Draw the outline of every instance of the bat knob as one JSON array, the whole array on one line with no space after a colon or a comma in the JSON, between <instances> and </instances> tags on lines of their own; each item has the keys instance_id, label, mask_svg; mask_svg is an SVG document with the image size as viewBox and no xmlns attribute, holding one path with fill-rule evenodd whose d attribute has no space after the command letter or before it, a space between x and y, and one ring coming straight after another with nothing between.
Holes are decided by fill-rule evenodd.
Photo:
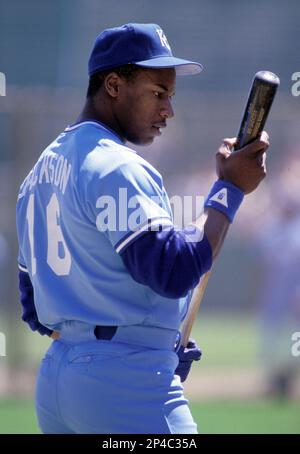
<instances>
[{"instance_id":1,"label":"bat knob","mask_svg":"<svg viewBox=\"0 0 300 454\"><path fill-rule=\"evenodd\" d=\"M270 71L263 70L256 73L254 78L257 78L263 81L265 81L274 85L280 86L280 80L278 76Z\"/></svg>"}]
</instances>

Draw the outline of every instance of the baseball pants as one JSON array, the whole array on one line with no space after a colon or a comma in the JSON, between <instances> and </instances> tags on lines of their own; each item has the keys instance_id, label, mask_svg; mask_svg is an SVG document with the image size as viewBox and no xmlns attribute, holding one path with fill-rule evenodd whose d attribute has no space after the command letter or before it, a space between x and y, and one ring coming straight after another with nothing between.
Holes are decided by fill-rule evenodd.
<instances>
[{"instance_id":1,"label":"baseball pants","mask_svg":"<svg viewBox=\"0 0 300 454\"><path fill-rule=\"evenodd\" d=\"M197 427L192 417L178 376L173 375L178 363L178 356L174 351L144 348L133 345L105 340L94 340L77 344L59 340L52 343L41 363L37 381L36 394L36 408L39 425L43 433L52 434L117 434L197 434Z\"/></svg>"}]
</instances>

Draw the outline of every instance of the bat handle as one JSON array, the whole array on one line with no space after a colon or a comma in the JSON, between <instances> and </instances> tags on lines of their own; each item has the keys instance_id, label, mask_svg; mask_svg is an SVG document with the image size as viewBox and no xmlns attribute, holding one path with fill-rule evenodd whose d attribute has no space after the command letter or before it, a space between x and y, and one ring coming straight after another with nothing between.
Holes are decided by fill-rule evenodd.
<instances>
[{"instance_id":1,"label":"bat handle","mask_svg":"<svg viewBox=\"0 0 300 454\"><path fill-rule=\"evenodd\" d=\"M187 346L192 328L195 320L206 289L207 284L211 273L211 269L202 277L200 282L198 286L194 290L189 306L189 308L182 326L181 333L181 344L185 347Z\"/></svg>"}]
</instances>

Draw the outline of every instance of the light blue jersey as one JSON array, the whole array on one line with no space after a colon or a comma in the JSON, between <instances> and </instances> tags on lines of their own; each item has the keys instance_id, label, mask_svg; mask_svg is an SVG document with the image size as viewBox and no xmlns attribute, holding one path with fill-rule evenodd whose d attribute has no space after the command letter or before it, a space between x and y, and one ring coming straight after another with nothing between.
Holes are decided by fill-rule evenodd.
<instances>
[{"instance_id":1,"label":"light blue jersey","mask_svg":"<svg viewBox=\"0 0 300 454\"><path fill-rule=\"evenodd\" d=\"M123 144L113 131L94 121L86 121L68 128L45 150L21 186L17 206L17 224L20 249L19 258L20 269L29 273L33 285L35 304L40 322L51 329L59 329L61 323L67 321L79 321L94 325L122 326L127 325L146 325L177 330L187 310L187 298L173 299L162 297L149 288L136 282L129 274L119 254L149 228L173 226L171 208L160 174L145 160Z\"/></svg>"}]
</instances>

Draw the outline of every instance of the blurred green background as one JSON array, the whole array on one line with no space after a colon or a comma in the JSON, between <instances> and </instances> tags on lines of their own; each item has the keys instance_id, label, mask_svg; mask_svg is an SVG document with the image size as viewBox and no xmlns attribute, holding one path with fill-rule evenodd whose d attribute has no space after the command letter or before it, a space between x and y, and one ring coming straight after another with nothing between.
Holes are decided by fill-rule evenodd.
<instances>
[{"instance_id":1,"label":"blurred green background","mask_svg":"<svg viewBox=\"0 0 300 454\"><path fill-rule=\"evenodd\" d=\"M220 401L203 402L195 400L191 402L191 410L199 430L201 434L299 434L299 405L294 404L284 405L280 402L276 401L237 402L228 400ZM1 434L36 434L41 433L38 429L35 416L33 404L31 400L19 399L5 399L2 403L0 412L1 424Z\"/></svg>"},{"instance_id":2,"label":"blurred green background","mask_svg":"<svg viewBox=\"0 0 300 454\"><path fill-rule=\"evenodd\" d=\"M255 193L247 197L232 227L223 250L215 265L193 335L203 349L203 359L195 365L185 388L201 433L300 433L300 387L299 380L300 356L292 356L292 334L300 331L300 246L299 242L300 220L299 186L300 176L300 97L291 95L292 75L299 71L300 39L300 8L298 0L256 0L247 3L236 0L147 1L143 0L54 0L50 2L11 0L0 0L0 71L6 75L6 96L0 96L0 329L6 339L6 356L0 356L0 433L34 433L38 431L35 419L33 399L35 377L39 361L50 341L28 331L20 320L16 258L15 204L19 185L41 152L66 126L74 121L84 101L87 84L87 59L96 35L103 29L129 22L155 22L162 26L175 54L203 63L205 69L199 77L179 78L174 102L175 116L161 138L150 147L137 150L161 172L169 195L206 195L214 178L214 155L223 137L234 136L237 131L252 78L257 71L264 69L274 71L281 78L281 86L266 128L271 138L268 177Z\"/></svg>"}]
</instances>

